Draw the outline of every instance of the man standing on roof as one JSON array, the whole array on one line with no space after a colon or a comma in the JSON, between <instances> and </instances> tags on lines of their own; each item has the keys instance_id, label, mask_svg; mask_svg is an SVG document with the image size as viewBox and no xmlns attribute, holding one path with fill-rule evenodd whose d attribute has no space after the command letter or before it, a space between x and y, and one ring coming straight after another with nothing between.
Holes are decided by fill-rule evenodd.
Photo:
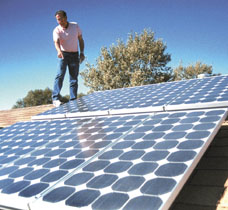
<instances>
[{"instance_id":1,"label":"man standing on roof","mask_svg":"<svg viewBox=\"0 0 228 210\"><path fill-rule=\"evenodd\" d=\"M60 93L63 83L64 77L66 72L66 68L68 67L70 79L70 100L74 100L77 98L78 82L79 64L85 59L84 52L84 41L82 36L82 32L78 24L74 22L67 22L67 15L65 11L61 10L56 12L55 16L58 24L60 24L53 30L53 38L56 50L57 50L57 55L59 59L59 64L56 77L55 77L53 93L52 94L53 104L56 108L61 105L60 97ZM78 50L78 43L79 41L80 52L80 56Z\"/></svg>"}]
</instances>

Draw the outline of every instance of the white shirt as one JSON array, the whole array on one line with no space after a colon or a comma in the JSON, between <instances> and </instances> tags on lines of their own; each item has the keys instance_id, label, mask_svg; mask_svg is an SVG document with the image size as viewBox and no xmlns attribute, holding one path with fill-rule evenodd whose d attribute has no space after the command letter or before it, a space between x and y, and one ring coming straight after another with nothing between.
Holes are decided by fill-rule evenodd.
<instances>
[{"instance_id":1,"label":"white shirt","mask_svg":"<svg viewBox=\"0 0 228 210\"><path fill-rule=\"evenodd\" d=\"M54 41L58 41L58 39L60 43L60 47L62 51L73 52L78 52L78 36L82 35L82 32L80 28L76 22L70 22L67 28L66 29L62 27L59 24L53 31L53 39Z\"/></svg>"}]
</instances>

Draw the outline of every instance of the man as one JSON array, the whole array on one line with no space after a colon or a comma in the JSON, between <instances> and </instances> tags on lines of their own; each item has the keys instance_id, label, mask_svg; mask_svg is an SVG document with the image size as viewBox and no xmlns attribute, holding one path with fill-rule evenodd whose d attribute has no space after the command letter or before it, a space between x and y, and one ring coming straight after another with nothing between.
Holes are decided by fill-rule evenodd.
<instances>
[{"instance_id":1,"label":"man","mask_svg":"<svg viewBox=\"0 0 228 210\"><path fill-rule=\"evenodd\" d=\"M68 67L70 79L70 100L73 100L77 98L78 80L79 64L85 59L84 52L84 42L81 30L78 24L74 22L67 22L67 15L65 11L61 10L56 12L55 16L58 24L60 24L53 30L53 38L59 61L58 71L54 83L54 87L52 95L53 103L54 106L57 107L61 105L60 97L60 93L63 83L64 77L66 72L66 68ZM79 41L80 53L79 55L78 48L78 43Z\"/></svg>"}]
</instances>

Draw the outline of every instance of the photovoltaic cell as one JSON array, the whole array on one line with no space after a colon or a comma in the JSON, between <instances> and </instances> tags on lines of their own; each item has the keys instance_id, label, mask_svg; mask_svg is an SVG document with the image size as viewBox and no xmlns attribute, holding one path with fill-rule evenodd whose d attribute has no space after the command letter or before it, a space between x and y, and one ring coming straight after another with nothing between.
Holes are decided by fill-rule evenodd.
<instances>
[{"instance_id":1,"label":"photovoltaic cell","mask_svg":"<svg viewBox=\"0 0 228 210\"><path fill-rule=\"evenodd\" d=\"M87 162L44 194L35 202L30 204L34 209L38 209L47 205L54 206L61 208L65 206L74 208L77 207L85 207L91 209L138 209L139 205L143 209L166 209L171 205L173 196L175 197L188 177L213 138L227 114L227 109L211 110L206 109L202 110L186 111L160 113L144 116L143 120L126 133L99 153L97 157ZM155 129L164 125L169 126L169 129ZM59 193L63 188L67 190L63 194ZM184 131L180 127L184 125ZM141 129L146 125L146 129Z\"/></svg>"}]
</instances>

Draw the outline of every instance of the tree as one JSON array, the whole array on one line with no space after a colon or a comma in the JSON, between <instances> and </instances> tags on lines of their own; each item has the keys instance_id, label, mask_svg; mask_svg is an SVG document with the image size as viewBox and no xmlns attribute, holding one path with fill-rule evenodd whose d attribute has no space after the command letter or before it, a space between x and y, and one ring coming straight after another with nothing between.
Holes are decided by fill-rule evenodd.
<instances>
[{"instance_id":1,"label":"tree","mask_svg":"<svg viewBox=\"0 0 228 210\"><path fill-rule=\"evenodd\" d=\"M212 74L212 66L211 66L204 64L203 64L199 61L194 64L196 65L190 65L186 67L183 66L181 62L177 68L174 69L174 75L173 79L176 80L188 79L192 79L197 78L198 75L201 74L207 74L211 76L213 76L216 74Z\"/></svg>"},{"instance_id":2,"label":"tree","mask_svg":"<svg viewBox=\"0 0 228 210\"><path fill-rule=\"evenodd\" d=\"M27 95L23 99L19 99L13 107L14 108L20 108L34 106L42 105L47 104L52 104L52 90L48 88L47 88L44 90L38 89L29 91ZM68 95L64 96L61 96L60 100L64 103L68 102L70 98L70 96ZM79 93L78 96L79 97L83 96L85 94Z\"/></svg>"},{"instance_id":3,"label":"tree","mask_svg":"<svg viewBox=\"0 0 228 210\"><path fill-rule=\"evenodd\" d=\"M21 108L25 107L36 106L46 104L51 104L52 102L52 91L48 88L47 88L44 90L39 89L32 91L34 90L29 91L26 96L22 99L19 99L13 107L14 108Z\"/></svg>"},{"instance_id":4,"label":"tree","mask_svg":"<svg viewBox=\"0 0 228 210\"><path fill-rule=\"evenodd\" d=\"M144 30L141 34L131 33L128 37L127 43L125 44L121 41L119 39L116 47L114 44L108 49L106 47L102 47L101 54L96 61L96 66L87 63L86 68L81 74L81 75L85 82L85 85L89 87L90 91L94 91L112 89L135 86L150 84L167 81L172 77L172 71L170 67L166 67L166 64L171 60L171 56L165 53L166 47L163 43L161 39L155 40L153 31L148 30Z\"/></svg>"}]
</instances>

